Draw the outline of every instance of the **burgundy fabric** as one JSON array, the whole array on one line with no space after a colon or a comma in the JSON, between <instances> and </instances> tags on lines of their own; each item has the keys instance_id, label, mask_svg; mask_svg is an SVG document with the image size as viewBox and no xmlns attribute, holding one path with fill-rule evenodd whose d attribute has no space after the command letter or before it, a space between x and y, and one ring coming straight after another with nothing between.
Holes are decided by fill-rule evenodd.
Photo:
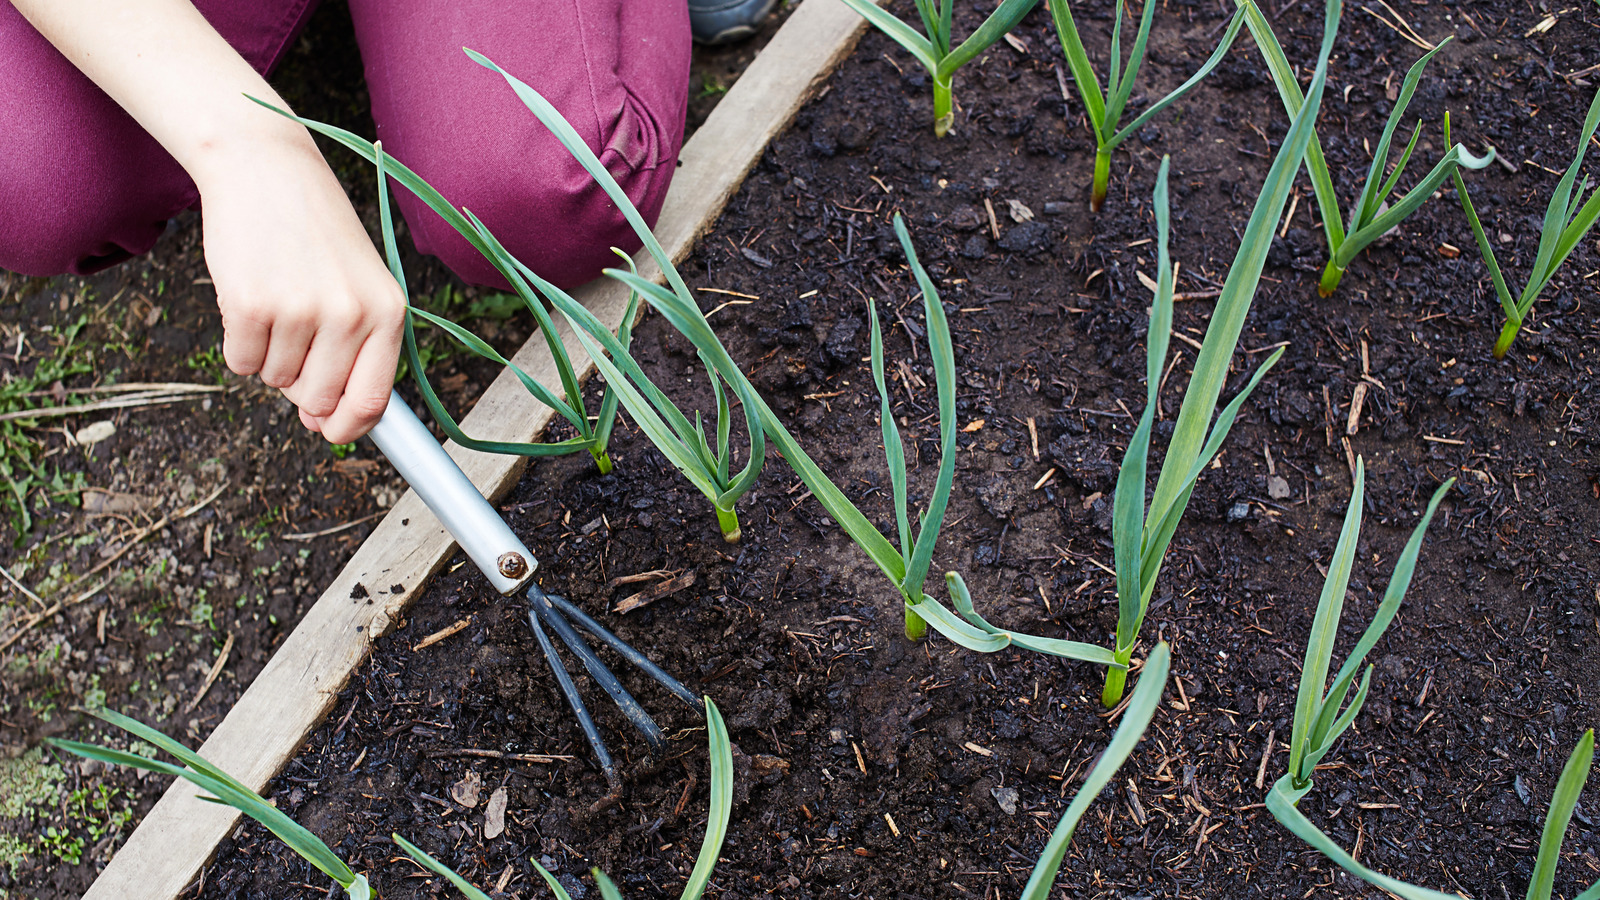
<instances>
[{"instance_id":1,"label":"burgundy fabric","mask_svg":"<svg viewBox=\"0 0 1600 900\"><path fill-rule=\"evenodd\" d=\"M606 247L638 247L622 216L496 74L469 61L460 48L471 45L542 92L565 114L651 222L658 214L681 147L691 41L684 0L350 0L380 136L387 150L429 180L454 202L475 212L515 255L563 287L582 282L616 260ZM91 272L150 249L172 216L199 200L192 181L159 145L40 36L9 3L0 2L0 267L31 275ZM258 71L269 72L303 26L317 0L195 0L202 13ZM420 249L438 255L468 282L503 285L493 270L428 208L400 188L396 196Z\"/></svg>"},{"instance_id":2,"label":"burgundy fabric","mask_svg":"<svg viewBox=\"0 0 1600 900\"><path fill-rule=\"evenodd\" d=\"M164 231L168 219L199 201L193 182L170 155L126 113L42 37L9 2L0 2L0 267L29 275L88 274L149 250ZM197 0L196 6L260 73L268 71L303 25L316 0L273 0L269 3L234 0Z\"/></svg>"},{"instance_id":3,"label":"burgundy fabric","mask_svg":"<svg viewBox=\"0 0 1600 900\"><path fill-rule=\"evenodd\" d=\"M640 245L619 211L496 73L471 61L461 48L476 50L540 92L567 118L652 224L660 211L682 142L692 48L685 0L453 0L397 3L393 0L351 0L378 132L386 150L419 174L458 207L470 209L524 264L561 287L576 285L619 263L610 246L632 251ZM494 269L445 222L402 188L396 194L419 250L439 256L468 282L503 285Z\"/></svg>"}]
</instances>

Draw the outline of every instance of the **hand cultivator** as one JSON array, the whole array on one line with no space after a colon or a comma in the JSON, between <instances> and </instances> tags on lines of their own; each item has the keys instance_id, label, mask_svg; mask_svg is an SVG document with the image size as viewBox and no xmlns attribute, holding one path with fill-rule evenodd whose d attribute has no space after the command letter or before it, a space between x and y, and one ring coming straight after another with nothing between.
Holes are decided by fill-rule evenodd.
<instances>
[{"instance_id":1,"label":"hand cultivator","mask_svg":"<svg viewBox=\"0 0 1600 900\"><path fill-rule=\"evenodd\" d=\"M369 436L439 519L498 592L508 597L523 591L529 600L528 619L564 696L576 716L608 782L609 792L590 808L593 813L615 804L621 797L622 783L615 763L548 632L554 632L651 746L652 755L659 757L665 747L661 729L580 634L574 624L609 647L697 711L704 712L700 698L650 660L563 597L544 592L532 579L537 561L398 395L392 395L385 414Z\"/></svg>"}]
</instances>

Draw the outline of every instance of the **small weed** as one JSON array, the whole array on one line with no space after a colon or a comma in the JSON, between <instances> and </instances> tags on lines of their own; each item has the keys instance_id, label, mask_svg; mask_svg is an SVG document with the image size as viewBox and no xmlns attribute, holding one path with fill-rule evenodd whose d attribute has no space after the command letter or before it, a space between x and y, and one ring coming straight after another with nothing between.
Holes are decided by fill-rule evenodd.
<instances>
[{"instance_id":1,"label":"small weed","mask_svg":"<svg viewBox=\"0 0 1600 900\"><path fill-rule=\"evenodd\" d=\"M270 533L267 526L275 517L269 513L261 517L254 522L244 526L241 531L241 536L252 549L258 552L264 550L267 542L270 537Z\"/></svg>"},{"instance_id":2,"label":"small weed","mask_svg":"<svg viewBox=\"0 0 1600 900\"><path fill-rule=\"evenodd\" d=\"M57 705L54 700L43 697L29 697L27 703L30 712L40 723L48 723L52 721Z\"/></svg>"},{"instance_id":3,"label":"small weed","mask_svg":"<svg viewBox=\"0 0 1600 900\"><path fill-rule=\"evenodd\" d=\"M216 630L216 624L214 620L214 610L212 605L204 599L204 591L201 590L202 599L197 600L190 608L190 624L207 628L211 630Z\"/></svg>"},{"instance_id":4,"label":"small weed","mask_svg":"<svg viewBox=\"0 0 1600 900\"><path fill-rule=\"evenodd\" d=\"M45 827L45 819L58 803L67 774L60 766L46 761L41 749L36 748L18 758L0 761L0 823L6 833L0 833L0 868L5 868L14 876L27 858L44 850L63 860L82 853L82 841L74 842L65 832L65 828ZM131 810L123 820L124 825L131 817ZM38 835L34 841L25 835ZM112 799L108 796L106 802L108 807Z\"/></svg>"},{"instance_id":5,"label":"small weed","mask_svg":"<svg viewBox=\"0 0 1600 900\"><path fill-rule=\"evenodd\" d=\"M9 834L0 833L0 866L6 869L14 879L23 862L32 853L32 845L16 836ZM0 899L6 895L0 892Z\"/></svg>"},{"instance_id":6,"label":"small weed","mask_svg":"<svg viewBox=\"0 0 1600 900\"><path fill-rule=\"evenodd\" d=\"M53 825L47 827L40 841L40 848L70 865L77 865L81 863L84 844L83 838L71 835L65 828L59 829Z\"/></svg>"},{"instance_id":7,"label":"small weed","mask_svg":"<svg viewBox=\"0 0 1600 900\"><path fill-rule=\"evenodd\" d=\"M83 706L90 710L104 707L108 692L100 684L100 674L92 673L90 677L89 687L83 692Z\"/></svg>"},{"instance_id":8,"label":"small weed","mask_svg":"<svg viewBox=\"0 0 1600 900\"><path fill-rule=\"evenodd\" d=\"M90 841L98 842L101 838L119 831L133 819L133 812L130 800L118 789L106 784L98 784L92 788L84 787L73 791L67 799L67 815L69 822L76 820L82 824Z\"/></svg>"},{"instance_id":9,"label":"small weed","mask_svg":"<svg viewBox=\"0 0 1600 900\"><path fill-rule=\"evenodd\" d=\"M708 73L702 73L701 80L701 86L695 99L702 99L727 93L729 86L720 82Z\"/></svg>"},{"instance_id":10,"label":"small weed","mask_svg":"<svg viewBox=\"0 0 1600 900\"><path fill-rule=\"evenodd\" d=\"M492 293L467 302L464 318L468 320L487 319L502 321L509 319L522 309L522 300L514 294L502 293Z\"/></svg>"},{"instance_id":11,"label":"small weed","mask_svg":"<svg viewBox=\"0 0 1600 900\"><path fill-rule=\"evenodd\" d=\"M223 357L220 346L212 346L194 352L184 363L187 368L206 376L218 384L225 384L231 379L231 373Z\"/></svg>"},{"instance_id":12,"label":"small weed","mask_svg":"<svg viewBox=\"0 0 1600 900\"><path fill-rule=\"evenodd\" d=\"M161 610L159 605L156 609L135 611L133 617L136 628L151 637L155 637L159 635L163 619L160 614Z\"/></svg>"}]
</instances>

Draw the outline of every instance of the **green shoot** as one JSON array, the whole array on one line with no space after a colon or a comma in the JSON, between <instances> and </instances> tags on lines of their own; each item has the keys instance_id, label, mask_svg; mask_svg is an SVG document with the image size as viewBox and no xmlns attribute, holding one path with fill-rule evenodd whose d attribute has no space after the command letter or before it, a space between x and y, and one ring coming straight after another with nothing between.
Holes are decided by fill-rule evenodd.
<instances>
[{"instance_id":1,"label":"green shoot","mask_svg":"<svg viewBox=\"0 0 1600 900\"><path fill-rule=\"evenodd\" d=\"M1527 900L1550 900L1561 843L1592 763L1594 748L1594 731L1590 728L1581 738L1564 766L1545 821L1534 870L1526 895ZM1301 814L1295 804L1298 798L1292 791L1281 792L1276 784L1265 804L1281 824L1348 872L1404 900L1459 900L1459 895L1441 892L1405 883L1372 870L1362 865ZM1600 880L1576 896L1575 900L1600 900Z\"/></svg>"},{"instance_id":2,"label":"green shoot","mask_svg":"<svg viewBox=\"0 0 1600 900\"><path fill-rule=\"evenodd\" d=\"M905 571L898 585L907 602L905 622L907 636L915 641L925 633L926 623L910 608L922 599L922 589L954 481L956 419L954 390L955 374L953 343L940 297L915 254L902 218L896 213L893 225L922 292L930 353L935 372L940 438L940 458L934 489L913 541L909 514L907 474L904 450L885 381L883 341L875 303L868 304L871 333L870 361L874 382L880 396L880 422L900 541L899 550L905 560Z\"/></svg>"},{"instance_id":3,"label":"green shoot","mask_svg":"<svg viewBox=\"0 0 1600 900\"><path fill-rule=\"evenodd\" d=\"M166 735L138 721L108 709L92 709L89 713L180 759L182 766L98 745L50 738L45 741L50 746L90 759L113 765L125 765L142 770L184 778L210 794L202 799L230 806L258 821L304 859L336 881L352 900L370 900L372 893L365 876L355 873L319 838L238 781Z\"/></svg>"},{"instance_id":4,"label":"green shoot","mask_svg":"<svg viewBox=\"0 0 1600 900\"><path fill-rule=\"evenodd\" d=\"M680 896L681 900L699 900L708 886L726 836L733 802L733 761L730 740L723 719L714 703L707 696L705 705L710 744L709 756L711 764L709 810L706 836L683 892Z\"/></svg>"},{"instance_id":5,"label":"green shoot","mask_svg":"<svg viewBox=\"0 0 1600 900\"><path fill-rule=\"evenodd\" d=\"M755 390L741 374L734 377L707 357L704 347L696 343L717 403L715 431L710 439L698 412L692 423L651 381L630 354L621 336L612 334L589 310L505 252L476 218L467 213L477 233L483 236L500 262L531 284L569 320L579 340L625 408L656 447L712 502L724 539L736 544L742 535L734 504L754 486L765 459L765 435L751 398ZM675 289L693 305L692 296L639 213L590 148L553 106L534 90L475 51L466 50L471 59L501 75L517 95L617 204ZM742 405L749 443L746 466L737 473L731 472L730 432L733 418L726 383ZM642 283L656 286L639 278L629 262L635 298Z\"/></svg>"},{"instance_id":6,"label":"green shoot","mask_svg":"<svg viewBox=\"0 0 1600 900\"><path fill-rule=\"evenodd\" d=\"M1354 718L1365 699L1372 667L1368 666L1356 694L1343 715L1339 713L1361 664L1397 614L1414 574L1423 539L1435 511L1455 480L1449 479L1434 493L1422 518L1400 556L1375 617L1338 672L1330 690L1323 694L1360 533L1364 492L1364 460L1358 456L1352 496L1319 601L1301 675L1290 747L1289 786L1296 790L1310 789L1315 767Z\"/></svg>"},{"instance_id":7,"label":"green shoot","mask_svg":"<svg viewBox=\"0 0 1600 900\"><path fill-rule=\"evenodd\" d=\"M1071 842L1076 826L1091 804L1111 780L1142 737L1157 708L1166 683L1170 664L1170 652L1166 642L1159 642L1145 660L1137 686L1110 743L1092 769L1053 832L1022 893L1021 900L1047 900L1065 854Z\"/></svg>"},{"instance_id":8,"label":"green shoot","mask_svg":"<svg viewBox=\"0 0 1600 900\"><path fill-rule=\"evenodd\" d=\"M1145 55L1156 3L1145 2L1137 34L1124 71L1121 59L1121 31L1125 0L1117 0L1106 85L1103 91L1082 41L1067 0L1048 0L1048 5L1075 84L1089 118L1097 144L1091 196L1091 211L1099 211L1107 194L1111 153L1127 138L1165 108L1197 86L1223 59L1235 40L1243 23L1242 10L1236 13L1215 50L1195 74L1173 91L1149 107L1125 127L1118 127Z\"/></svg>"},{"instance_id":9,"label":"green shoot","mask_svg":"<svg viewBox=\"0 0 1600 900\"><path fill-rule=\"evenodd\" d=\"M1458 168L1481 169L1494 160L1494 152L1478 158L1460 144L1451 145L1431 171L1393 204L1385 207L1416 147L1421 129L1420 121L1388 180L1383 179L1393 138L1428 61L1452 39L1447 38L1423 56L1409 69L1374 153L1358 203L1351 209L1346 229L1333 181L1318 138L1314 137L1305 158L1329 247L1329 259L1318 287L1321 296L1331 295L1356 255L1391 230L1425 202L1452 175L1459 181ZM1292 118L1297 115L1304 101L1294 71L1272 29L1258 8L1245 0L1236 0L1271 72L1284 107ZM1450 143L1447 129L1444 142Z\"/></svg>"},{"instance_id":10,"label":"green shoot","mask_svg":"<svg viewBox=\"0 0 1600 900\"><path fill-rule=\"evenodd\" d=\"M1116 665L1112 652L1086 643L1038 637L996 628L975 612L961 576L947 572L946 581L960 617L921 592L953 478L953 460L945 483L938 485L907 557L904 537L900 550L873 525L808 456L740 370L708 322L675 266L630 201L591 151L541 95L476 52L468 51L473 60L501 74L540 121L550 128L623 213L662 272L667 286L658 285L631 271L612 269L605 272L637 292L696 348L703 363L734 390L744 407L753 443L752 460L760 460L763 436L778 450L826 510L898 588L907 606L907 633L919 637L926 621L959 645L982 652L994 652L1011 645L1103 665ZM953 429L954 352L938 353L940 347L950 348L950 338L935 288L917 259L903 223L896 217L896 230L929 309L930 348L935 349L936 373L943 410L948 409L940 430ZM614 339L594 315L563 293L534 283L573 324L581 339L614 354L610 362L628 378L607 378L620 386L633 378L637 365L625 355L615 356ZM619 388L624 404L643 425L646 409Z\"/></svg>"},{"instance_id":11,"label":"green shoot","mask_svg":"<svg viewBox=\"0 0 1600 900\"><path fill-rule=\"evenodd\" d=\"M1281 824L1352 874L1407 900L1441 900L1454 896L1402 883L1360 865L1298 811L1297 804L1312 788L1316 767L1355 719L1367 696L1373 667L1368 665L1349 703L1345 703L1363 661L1393 621L1412 580L1425 533L1439 505L1455 480L1446 481L1432 496L1426 510L1402 552L1373 619L1324 693L1360 532L1364 495L1364 461L1358 456L1352 495L1324 584L1308 641L1295 710L1288 771L1275 783L1266 800L1267 807Z\"/></svg>"},{"instance_id":12,"label":"green shoot","mask_svg":"<svg viewBox=\"0 0 1600 900\"><path fill-rule=\"evenodd\" d=\"M706 836L680 900L699 900L708 885L726 835L731 814L733 766L731 745L724 721L714 703L707 697L705 703L709 734L711 765L710 806ZM395 834L391 837L405 852L422 865L446 878L470 900L491 900L488 896L469 883L453 870ZM570 895L553 875L534 860L530 860L559 900L571 900ZM592 871L602 896L608 900L621 900L615 885L597 868Z\"/></svg>"},{"instance_id":13,"label":"green shoot","mask_svg":"<svg viewBox=\"0 0 1600 900\"><path fill-rule=\"evenodd\" d=\"M1556 787L1544 825L1534 871L1526 896L1528 900L1551 900L1555 871L1559 861L1561 844L1580 795L1586 783L1593 759L1595 738L1593 729L1589 729L1582 736L1564 766ZM1578 900L1593 900L1600 897L1600 880L1579 895Z\"/></svg>"},{"instance_id":14,"label":"green shoot","mask_svg":"<svg viewBox=\"0 0 1600 900\"><path fill-rule=\"evenodd\" d=\"M1198 455L1168 453L1162 474L1181 465L1186 474L1176 499L1148 517L1145 502L1147 460L1157 401L1172 327L1174 273L1168 249L1169 222L1168 187L1169 158L1163 157L1156 183L1153 202L1158 230L1158 277L1148 332L1147 371L1147 403L1121 463L1113 507L1113 546L1119 608L1115 654L1122 667L1109 668L1101 702L1109 709L1121 701L1126 673L1163 560L1194 485L1229 433L1241 406L1284 352L1280 347L1257 370L1245 388L1224 408ZM1180 423L1185 410L1208 401L1195 387L1203 382L1202 371L1198 366L1180 410ZM1187 425L1203 429L1210 421L1211 410L1207 409L1204 417L1190 416ZM1249 304L1250 295L1229 294L1228 302ZM1211 358L1207 363L1227 367L1232 347L1226 356ZM1208 403L1214 409L1217 398L1212 394ZM1270 233L1273 221L1265 223Z\"/></svg>"},{"instance_id":15,"label":"green shoot","mask_svg":"<svg viewBox=\"0 0 1600 900\"><path fill-rule=\"evenodd\" d=\"M403 348L406 364L430 412L448 437L464 447L485 452L534 457L556 456L588 450L603 474L613 468L607 450L616 417L618 399L609 389L603 397L598 416L591 420L585 405L575 367L555 328L551 316L513 259L467 210L456 210L438 191L376 144L336 127L300 117L258 100L254 101L332 139L376 165L380 187L379 198L382 239L389 268L408 298ZM560 396L500 355L489 344L453 322L409 304L406 282L395 239L387 187L387 178L393 178L425 202L497 268L535 318L554 361L563 388ZM567 421L578 434L572 439L548 443L483 440L466 434L441 401L427 377L415 334L418 319L441 329L472 353L509 367L527 391ZM637 317L638 297L631 297L618 334L624 347L630 342L632 324Z\"/></svg>"},{"instance_id":16,"label":"green shoot","mask_svg":"<svg viewBox=\"0 0 1600 900\"><path fill-rule=\"evenodd\" d=\"M1580 739L1564 766L1556 787L1544 825L1533 874L1526 893L1527 900L1551 900L1555 871L1559 861L1561 844L1592 764L1594 749L1594 731L1590 728ZM1404 900L1459 900L1459 896L1409 884L1374 871L1361 864L1306 818L1297 808L1294 792L1282 792L1276 784L1265 804L1281 824L1348 872ZM1575 900L1600 900L1600 880L1576 896Z\"/></svg>"},{"instance_id":17,"label":"green shoot","mask_svg":"<svg viewBox=\"0 0 1600 900\"><path fill-rule=\"evenodd\" d=\"M1005 35L1033 8L1038 0L1002 0L977 30L958 46L951 48L952 19L954 0L913 0L920 16L926 36L869 0L843 0L846 4L903 47L924 66L933 82L934 128L937 137L943 137L954 123L952 83L955 72Z\"/></svg>"},{"instance_id":18,"label":"green shoot","mask_svg":"<svg viewBox=\"0 0 1600 900\"><path fill-rule=\"evenodd\" d=\"M184 767L97 745L49 738L48 745L89 759L185 778L214 796L200 798L231 806L261 823L299 855L335 880L353 900L370 900L374 895L365 876L354 873L323 841L260 796L183 745L147 725L107 709L89 710L92 714L182 760ZM680 900L699 900L708 885L727 833L733 798L733 770L732 747L723 717L711 698L705 698L711 769L710 804L706 837ZM489 900L488 896L449 867L395 833L391 839L417 862L448 880L470 900ZM594 870L603 897L621 897L604 874ZM571 900L551 874L534 863L561 900Z\"/></svg>"},{"instance_id":19,"label":"green shoot","mask_svg":"<svg viewBox=\"0 0 1600 900\"><path fill-rule=\"evenodd\" d=\"M730 434L731 408L723 380L708 363L707 372L718 405L714 439L709 439L698 411L692 422L660 391L627 352L627 348L581 304L544 282L539 286L574 326L577 337L641 430L681 473L711 502L726 543L738 543L742 534L734 504L752 488L765 461L765 435L748 393L751 389L747 382L729 382L740 401L750 442L745 467L735 474L731 470Z\"/></svg>"},{"instance_id":20,"label":"green shoot","mask_svg":"<svg viewBox=\"0 0 1600 900\"><path fill-rule=\"evenodd\" d=\"M1198 477L1220 449L1245 399L1282 354L1281 348L1261 366L1243 391L1223 409L1214 426L1211 422L1279 220L1304 153L1313 135L1313 124L1325 88L1328 62L1341 13L1340 0L1328 0L1322 46L1306 104L1294 118L1266 177L1212 315L1188 384L1148 510L1144 502L1148 446L1171 325L1174 276L1167 250L1168 219L1165 159L1158 177L1155 199L1158 233L1158 281L1149 334L1146 407L1120 468L1113 512L1113 543L1118 595L1118 621L1114 652L1118 665L1108 669L1101 702L1113 708L1122 698L1127 661L1131 658L1168 547L1190 499Z\"/></svg>"},{"instance_id":21,"label":"green shoot","mask_svg":"<svg viewBox=\"0 0 1600 900\"><path fill-rule=\"evenodd\" d=\"M1597 90L1585 120L1574 159L1558 183L1547 206L1534 265L1520 297L1512 298L1490 243L1459 174L1453 175L1456 191L1492 280L1507 320L1493 350L1495 358L1503 358L1541 293L1561 266L1600 217L1600 190L1591 193L1586 201L1580 203L1588 187L1587 177L1574 196L1573 188L1591 140L1600 124L1600 90ZM1450 138L1448 113L1445 119L1446 142Z\"/></svg>"}]
</instances>

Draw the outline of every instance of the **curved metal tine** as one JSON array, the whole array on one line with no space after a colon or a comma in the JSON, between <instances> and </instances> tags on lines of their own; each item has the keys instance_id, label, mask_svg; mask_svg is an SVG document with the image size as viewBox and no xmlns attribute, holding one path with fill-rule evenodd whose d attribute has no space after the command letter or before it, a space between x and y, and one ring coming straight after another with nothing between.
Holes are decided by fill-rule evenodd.
<instances>
[{"instance_id":1,"label":"curved metal tine","mask_svg":"<svg viewBox=\"0 0 1600 900\"><path fill-rule=\"evenodd\" d=\"M650 745L653 755L660 756L664 751L664 737L659 727L639 703L622 685L618 679L549 601L549 596L540 591L536 595L530 590L531 605L538 615L563 641L584 665L590 675L611 698L623 714L645 738Z\"/></svg>"},{"instance_id":2,"label":"curved metal tine","mask_svg":"<svg viewBox=\"0 0 1600 900\"><path fill-rule=\"evenodd\" d=\"M694 709L703 713L703 702L701 698L643 654L628 644L572 603L559 595L546 595L557 610L609 646L632 664Z\"/></svg>"},{"instance_id":3,"label":"curved metal tine","mask_svg":"<svg viewBox=\"0 0 1600 900\"><path fill-rule=\"evenodd\" d=\"M597 758L610 788L608 796L613 795L620 797L622 783L615 764L604 743L595 722L578 692L575 684L557 653L553 643L541 625L536 600L529 608L529 621L549 665L566 700L576 716L583 732Z\"/></svg>"}]
</instances>

